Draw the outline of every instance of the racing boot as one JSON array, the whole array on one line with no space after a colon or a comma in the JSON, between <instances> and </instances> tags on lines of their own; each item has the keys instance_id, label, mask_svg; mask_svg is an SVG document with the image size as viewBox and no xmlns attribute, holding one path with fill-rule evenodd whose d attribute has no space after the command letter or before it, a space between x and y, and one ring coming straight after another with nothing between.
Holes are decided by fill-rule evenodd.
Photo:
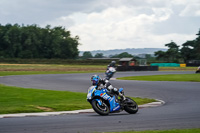
<instances>
[{"instance_id":1,"label":"racing boot","mask_svg":"<svg viewBox=\"0 0 200 133\"><path fill-rule=\"evenodd\" d=\"M123 94L119 92L119 95L123 102L124 100L125 102L126 98Z\"/></svg>"},{"instance_id":2,"label":"racing boot","mask_svg":"<svg viewBox=\"0 0 200 133\"><path fill-rule=\"evenodd\" d=\"M121 94L117 88L113 88L114 93L118 95L120 97L120 101L125 101L126 99L126 98L122 93ZM118 98L117 97L117 99L118 99Z\"/></svg>"}]
</instances>

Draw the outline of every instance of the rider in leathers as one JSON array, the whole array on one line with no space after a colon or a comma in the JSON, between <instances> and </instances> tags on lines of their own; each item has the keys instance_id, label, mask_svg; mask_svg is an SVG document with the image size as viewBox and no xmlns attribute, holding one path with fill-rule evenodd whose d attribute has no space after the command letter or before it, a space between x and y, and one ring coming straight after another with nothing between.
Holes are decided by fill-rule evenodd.
<instances>
[{"instance_id":1,"label":"rider in leathers","mask_svg":"<svg viewBox=\"0 0 200 133\"><path fill-rule=\"evenodd\" d=\"M114 93L118 95L124 100L126 99L124 95L118 91L118 89L113 87L109 81L110 80L105 79L101 79L98 75L94 75L91 77L92 85L97 85L97 89L105 88L112 93Z\"/></svg>"},{"instance_id":2,"label":"rider in leathers","mask_svg":"<svg viewBox=\"0 0 200 133\"><path fill-rule=\"evenodd\" d=\"M105 71L106 77L104 77L108 80L113 77L113 76L116 71L117 67L115 66L116 62L117 61L111 61L111 62L107 67L106 73Z\"/></svg>"}]
</instances>

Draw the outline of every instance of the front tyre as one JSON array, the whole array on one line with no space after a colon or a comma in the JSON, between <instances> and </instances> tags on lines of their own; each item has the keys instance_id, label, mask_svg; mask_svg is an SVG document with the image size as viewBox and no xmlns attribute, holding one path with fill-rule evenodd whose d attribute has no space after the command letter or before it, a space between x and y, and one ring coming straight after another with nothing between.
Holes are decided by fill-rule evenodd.
<instances>
[{"instance_id":1,"label":"front tyre","mask_svg":"<svg viewBox=\"0 0 200 133\"><path fill-rule=\"evenodd\" d=\"M124 106L124 110L129 113L132 114L134 114L138 112L138 106L136 102L132 99L128 97L127 96L125 101L126 105Z\"/></svg>"},{"instance_id":2,"label":"front tyre","mask_svg":"<svg viewBox=\"0 0 200 133\"><path fill-rule=\"evenodd\" d=\"M110 111L110 110L107 104L103 102L102 101L102 105L98 105L100 104L95 100L94 99L91 103L92 107L96 113L97 113L101 115L108 115Z\"/></svg>"}]
</instances>

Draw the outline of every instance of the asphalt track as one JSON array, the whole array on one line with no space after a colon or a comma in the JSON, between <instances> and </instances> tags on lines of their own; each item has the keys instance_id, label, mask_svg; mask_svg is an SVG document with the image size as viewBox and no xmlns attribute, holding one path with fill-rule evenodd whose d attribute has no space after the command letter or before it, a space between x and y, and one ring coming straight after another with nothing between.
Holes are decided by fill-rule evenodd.
<instances>
[{"instance_id":1,"label":"asphalt track","mask_svg":"<svg viewBox=\"0 0 200 133\"><path fill-rule=\"evenodd\" d=\"M95 113L69 114L55 116L33 117L7 118L0 119L0 133L71 133L86 132L84 133L93 132L121 131L132 130L152 130L175 129L196 128L200 128L200 82L178 82L158 81L154 82L148 81L136 81L114 80L110 80L114 87L123 87L127 96L155 98L165 101L165 105L157 107L140 109L137 114L131 115L125 112L111 114L108 116L100 116ZM13 86L18 86L28 88L36 88L52 90L87 92L87 89L90 85L90 78L93 73L88 74L66 74L44 75L34 75L10 76L0 77L0 83ZM193 72L159 72L119 72L114 75L114 77L147 75L170 74L176 74L195 73ZM99 72L100 77L104 75Z\"/></svg>"}]
</instances>

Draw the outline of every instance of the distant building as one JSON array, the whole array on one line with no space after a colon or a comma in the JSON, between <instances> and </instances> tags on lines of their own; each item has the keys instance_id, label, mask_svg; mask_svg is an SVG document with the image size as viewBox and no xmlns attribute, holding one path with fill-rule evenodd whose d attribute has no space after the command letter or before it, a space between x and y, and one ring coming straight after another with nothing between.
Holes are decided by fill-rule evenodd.
<instances>
[{"instance_id":1,"label":"distant building","mask_svg":"<svg viewBox=\"0 0 200 133\"><path fill-rule=\"evenodd\" d=\"M136 64L136 60L132 58L121 58L119 61L119 66L135 66Z\"/></svg>"}]
</instances>

